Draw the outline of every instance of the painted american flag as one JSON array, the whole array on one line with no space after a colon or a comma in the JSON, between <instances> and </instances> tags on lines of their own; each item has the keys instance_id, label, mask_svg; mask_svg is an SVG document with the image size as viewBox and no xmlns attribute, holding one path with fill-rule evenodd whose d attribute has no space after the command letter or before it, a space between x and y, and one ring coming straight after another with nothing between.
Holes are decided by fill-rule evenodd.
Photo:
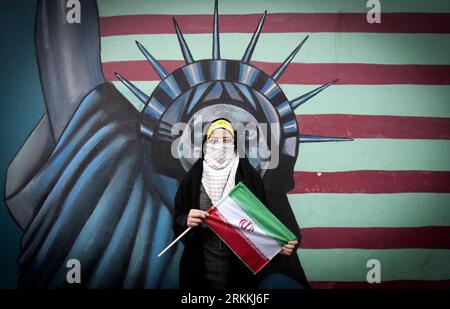
<instances>
[{"instance_id":1,"label":"painted american flag","mask_svg":"<svg viewBox=\"0 0 450 309\"><path fill-rule=\"evenodd\" d=\"M370 24L366 21L367 1L361 0L276 0L220 0L219 5L221 58L240 60L263 12L267 10L267 18L251 62L270 75L306 35L312 35L279 81L290 100L336 78L338 82L297 110L301 133L315 135L349 137L353 142L301 144L295 174L295 188L289 193L289 200L301 227L303 240L299 255L307 276L313 288L403 288L450 287L450 21L450 1L393 0L381 2L381 24ZM155 58L170 72L185 64L171 19L175 17L195 59L211 59L211 40L213 1L207 0L98 0L101 38L101 56L105 75L139 110L144 106L114 77L114 72L119 72L149 95L160 81L135 45L135 39L147 47ZM381 261L381 284L366 283L367 262L370 258Z\"/></svg>"}]
</instances>

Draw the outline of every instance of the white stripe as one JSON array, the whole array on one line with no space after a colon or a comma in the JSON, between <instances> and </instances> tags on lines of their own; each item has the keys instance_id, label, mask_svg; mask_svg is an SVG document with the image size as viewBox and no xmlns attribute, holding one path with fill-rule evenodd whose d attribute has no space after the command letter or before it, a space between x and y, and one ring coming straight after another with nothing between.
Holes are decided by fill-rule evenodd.
<instances>
[{"instance_id":1,"label":"white stripe","mask_svg":"<svg viewBox=\"0 0 450 309\"><path fill-rule=\"evenodd\" d=\"M330 227L412 227L435 226L448 226L450 221L450 193L406 193L384 194L367 194L353 193L349 194L337 193L314 193L312 194L288 194L289 202L301 228Z\"/></svg>"},{"instance_id":2,"label":"white stripe","mask_svg":"<svg viewBox=\"0 0 450 309\"><path fill-rule=\"evenodd\" d=\"M422 85L333 85L321 93L306 104L295 110L296 114L345 114L368 115L411 116L436 117L450 117L450 108L448 108L448 97L450 97L450 86ZM319 85L302 85L280 84L285 93L289 99L293 99L316 88ZM120 92L134 105L140 110L143 106L142 102L138 99L119 81L113 81L113 83ZM160 81L141 81L129 80L148 95L152 93ZM365 104L362 104L362 97Z\"/></svg>"},{"instance_id":3,"label":"white stripe","mask_svg":"<svg viewBox=\"0 0 450 309\"><path fill-rule=\"evenodd\" d=\"M291 63L358 63L381 64L428 64L445 65L450 64L450 58L447 52L450 48L450 36L446 34L410 34L388 33L335 33L323 32L312 34L297 56L293 59ZM133 34L101 37L101 62L141 60L146 60L136 46L135 39L143 44L157 60L183 60L176 34ZM259 38L257 46L252 57L252 61L277 62L282 62L287 56L309 32L299 32L295 33L262 33ZM220 36L221 58L240 60L252 36L252 33L222 33ZM210 59L211 34L183 34L194 59Z\"/></svg>"},{"instance_id":4,"label":"white stripe","mask_svg":"<svg viewBox=\"0 0 450 309\"><path fill-rule=\"evenodd\" d=\"M215 205L220 213L220 215L226 219L230 224L244 234L258 249L263 254L270 260L280 251L281 247L274 239L269 236L249 217L233 199L227 196L221 200ZM241 228L239 224L242 219L248 220L253 223L254 231L252 232L248 231Z\"/></svg>"},{"instance_id":5,"label":"white stripe","mask_svg":"<svg viewBox=\"0 0 450 309\"><path fill-rule=\"evenodd\" d=\"M349 142L321 143L316 143L312 146L305 144L300 147L298 156L294 168L295 171L317 172L329 172L346 171L365 170L406 171L410 170L421 171L450 171L450 140L402 139L376 138L364 139L360 138ZM318 173L317 177L322 176Z\"/></svg>"},{"instance_id":6,"label":"white stripe","mask_svg":"<svg viewBox=\"0 0 450 309\"><path fill-rule=\"evenodd\" d=\"M378 250L346 249L327 249L323 250L313 249L301 249L299 252L299 257L309 281L365 281L367 277L368 268L366 268L367 261L371 259L378 259L381 264L381 278L382 282L394 280L446 280L450 279L450 267L447 266L450 259L450 250L434 249L400 249Z\"/></svg>"},{"instance_id":7,"label":"white stripe","mask_svg":"<svg viewBox=\"0 0 450 309\"><path fill-rule=\"evenodd\" d=\"M367 0L324 0L320 1L312 0L263 0L253 1L231 0L219 1L219 14L261 14L265 9L270 13L341 13L349 12L366 13L371 9L366 6ZM184 0L130 0L126 1L120 0L98 0L99 16L107 16L137 14L179 14L183 15L196 14L213 14L214 0L192 0L188 1ZM393 12L421 12L425 13L434 12L442 13L446 12L450 12L449 0L398 0L390 1L382 1L381 9L382 13Z\"/></svg>"}]
</instances>

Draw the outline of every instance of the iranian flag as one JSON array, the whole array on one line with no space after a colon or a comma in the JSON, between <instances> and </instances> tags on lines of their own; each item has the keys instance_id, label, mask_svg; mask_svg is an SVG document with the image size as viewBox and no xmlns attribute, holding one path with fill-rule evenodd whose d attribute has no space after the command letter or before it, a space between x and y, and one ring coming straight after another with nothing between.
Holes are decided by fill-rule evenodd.
<instances>
[{"instance_id":1,"label":"iranian flag","mask_svg":"<svg viewBox=\"0 0 450 309\"><path fill-rule=\"evenodd\" d=\"M281 247L289 241L296 239L296 236L275 217L253 193L240 181L230 192L228 196L224 197L208 210L209 216L205 222L256 275L263 267L269 263L271 259L281 251Z\"/></svg>"}]
</instances>

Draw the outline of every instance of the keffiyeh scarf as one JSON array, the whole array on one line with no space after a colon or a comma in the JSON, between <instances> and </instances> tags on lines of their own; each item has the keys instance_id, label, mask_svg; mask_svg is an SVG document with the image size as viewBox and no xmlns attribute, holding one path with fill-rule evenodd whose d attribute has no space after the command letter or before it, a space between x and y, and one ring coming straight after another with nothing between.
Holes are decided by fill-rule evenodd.
<instances>
[{"instance_id":1,"label":"keffiyeh scarf","mask_svg":"<svg viewBox=\"0 0 450 309\"><path fill-rule=\"evenodd\" d=\"M239 161L239 157L235 152L233 144L229 145L219 144L221 145L214 145L206 144L205 156L203 162L203 166L202 183L206 192L214 205L221 197L226 196L235 185L235 176Z\"/></svg>"}]
</instances>

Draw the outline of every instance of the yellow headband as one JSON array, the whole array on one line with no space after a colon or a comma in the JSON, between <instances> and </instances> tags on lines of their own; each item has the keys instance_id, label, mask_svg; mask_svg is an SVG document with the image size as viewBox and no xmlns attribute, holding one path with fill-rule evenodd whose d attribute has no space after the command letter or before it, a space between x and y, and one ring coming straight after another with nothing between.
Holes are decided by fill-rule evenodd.
<instances>
[{"instance_id":1,"label":"yellow headband","mask_svg":"<svg viewBox=\"0 0 450 309\"><path fill-rule=\"evenodd\" d=\"M214 121L213 121L209 127L207 133L207 139L209 139L209 138L215 129L222 128L230 132L233 136L234 138L234 130L230 122L224 119L219 119Z\"/></svg>"}]
</instances>

